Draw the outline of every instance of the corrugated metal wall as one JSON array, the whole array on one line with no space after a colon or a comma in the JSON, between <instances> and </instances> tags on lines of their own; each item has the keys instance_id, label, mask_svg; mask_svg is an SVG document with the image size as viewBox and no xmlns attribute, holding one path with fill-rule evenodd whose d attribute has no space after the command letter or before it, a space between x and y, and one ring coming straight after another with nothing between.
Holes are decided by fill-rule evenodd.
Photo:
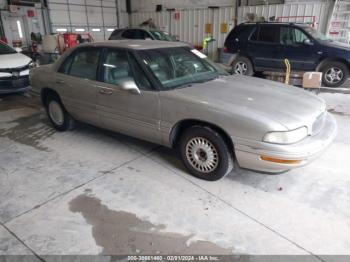
<instances>
[{"instance_id":1,"label":"corrugated metal wall","mask_svg":"<svg viewBox=\"0 0 350 262\"><path fill-rule=\"evenodd\" d=\"M217 40L210 45L209 51L212 58L216 58L216 54L217 48L222 48L226 37L228 33L220 33L220 23L227 23L230 31L234 27L235 9L233 5L229 7L220 7L216 9L198 9L176 10L180 13L180 17L177 21L174 16L174 12L162 11L164 12L137 12L131 14L131 26L137 26L147 19L152 18L157 26L164 30L169 32L174 35L178 36L181 41L189 42L194 45L202 45L203 38L206 37L205 28L206 23L213 23L213 37ZM287 4L249 6L239 7L238 12L238 23L246 21L246 13L254 13L259 16L263 16L267 19L272 16L278 17L281 16L315 16L316 20L316 28L321 31L325 32L327 23L329 9L331 4L330 1L308 1L310 2L286 3ZM306 22L311 19L307 18L297 20L301 22ZM290 23L295 20L289 19ZM289 21L285 19L282 21Z\"/></svg>"},{"instance_id":2,"label":"corrugated metal wall","mask_svg":"<svg viewBox=\"0 0 350 262\"><path fill-rule=\"evenodd\" d=\"M131 14L131 26L137 26L147 19L152 18L156 25L162 29L169 32L174 35L175 35L182 41L190 43L197 46L202 46L203 39L209 35L205 33L205 23L212 23L213 32L212 36L216 41L209 44L209 53L212 58L215 58L217 49L218 47L222 47L227 34L227 33L220 33L220 23L227 23L230 31L234 25L234 7L222 7L215 9L196 9L180 10L176 11L179 15L179 19L175 19L175 12L170 12L166 11L160 12L139 12Z\"/></svg>"},{"instance_id":3,"label":"corrugated metal wall","mask_svg":"<svg viewBox=\"0 0 350 262\"><path fill-rule=\"evenodd\" d=\"M326 32L327 22L331 5L331 1L315 1L313 2L309 2L291 3L272 5L268 5L248 6L240 7L238 11L238 21L242 22L246 21L246 13L253 13L258 15L256 16L263 16L267 21L269 17L275 16L276 17L304 16L303 18L285 18L281 21L288 22L308 22L312 19L306 16L315 16L316 20L316 28L320 31L324 33Z\"/></svg>"}]
</instances>

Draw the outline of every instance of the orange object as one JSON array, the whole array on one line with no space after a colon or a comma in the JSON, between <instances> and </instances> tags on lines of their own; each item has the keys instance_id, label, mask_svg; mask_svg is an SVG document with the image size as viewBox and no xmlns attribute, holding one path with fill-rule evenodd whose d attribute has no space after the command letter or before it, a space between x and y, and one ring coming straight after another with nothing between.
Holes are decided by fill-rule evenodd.
<instances>
[{"instance_id":1,"label":"orange object","mask_svg":"<svg viewBox=\"0 0 350 262\"><path fill-rule=\"evenodd\" d=\"M277 158L270 157L266 156L260 156L261 160L277 163L286 164L298 164L302 162L302 160L281 159Z\"/></svg>"},{"instance_id":2,"label":"orange object","mask_svg":"<svg viewBox=\"0 0 350 262\"><path fill-rule=\"evenodd\" d=\"M61 54L66 50L75 46L81 43L92 42L94 41L92 37L89 33L64 33L63 35L61 34L58 35L57 40L57 45L59 48L59 53ZM64 48L62 48L59 42L63 37L64 44Z\"/></svg>"},{"instance_id":3,"label":"orange object","mask_svg":"<svg viewBox=\"0 0 350 262\"><path fill-rule=\"evenodd\" d=\"M228 24L226 23L221 23L220 26L220 32L223 33L227 33L228 31Z\"/></svg>"},{"instance_id":4,"label":"orange object","mask_svg":"<svg viewBox=\"0 0 350 262\"><path fill-rule=\"evenodd\" d=\"M206 23L205 26L205 33L210 34L212 33L212 24L210 23Z\"/></svg>"}]
</instances>

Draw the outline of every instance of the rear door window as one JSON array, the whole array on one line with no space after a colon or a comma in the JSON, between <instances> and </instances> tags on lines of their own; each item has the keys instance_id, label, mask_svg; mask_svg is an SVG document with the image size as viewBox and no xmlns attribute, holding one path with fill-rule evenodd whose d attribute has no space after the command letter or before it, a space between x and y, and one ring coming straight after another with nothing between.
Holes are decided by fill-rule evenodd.
<instances>
[{"instance_id":1,"label":"rear door window","mask_svg":"<svg viewBox=\"0 0 350 262\"><path fill-rule=\"evenodd\" d=\"M152 37L147 31L143 30L138 30L139 32L139 36L140 38L138 39L152 39Z\"/></svg>"},{"instance_id":2,"label":"rear door window","mask_svg":"<svg viewBox=\"0 0 350 262\"><path fill-rule=\"evenodd\" d=\"M253 41L257 41L258 39L259 28L257 27L255 27L253 32L250 37L250 40Z\"/></svg>"},{"instance_id":3,"label":"rear door window","mask_svg":"<svg viewBox=\"0 0 350 262\"><path fill-rule=\"evenodd\" d=\"M126 30L122 33L122 37L124 38L131 39L137 39L137 35L136 32L137 34L136 30Z\"/></svg>"},{"instance_id":4,"label":"rear door window","mask_svg":"<svg viewBox=\"0 0 350 262\"><path fill-rule=\"evenodd\" d=\"M229 34L226 40L227 44L228 43L236 42L238 40L242 41L246 40L254 29L254 26L252 25L245 25L243 26L236 26Z\"/></svg>"},{"instance_id":5,"label":"rear door window","mask_svg":"<svg viewBox=\"0 0 350 262\"><path fill-rule=\"evenodd\" d=\"M149 34L146 31L138 29L134 29L130 30L126 30L122 35L122 37L130 39L142 39L151 38Z\"/></svg>"},{"instance_id":6,"label":"rear door window","mask_svg":"<svg viewBox=\"0 0 350 262\"><path fill-rule=\"evenodd\" d=\"M73 55L71 63L69 69L64 66L63 67L63 73L69 74L69 75L86 79L95 80L97 79L97 70L99 61L100 51L99 49L89 49L85 50L80 50L74 54Z\"/></svg>"},{"instance_id":7,"label":"rear door window","mask_svg":"<svg viewBox=\"0 0 350 262\"><path fill-rule=\"evenodd\" d=\"M122 30L117 29L113 31L109 39L109 40L113 40L118 39L118 37Z\"/></svg>"},{"instance_id":8,"label":"rear door window","mask_svg":"<svg viewBox=\"0 0 350 262\"><path fill-rule=\"evenodd\" d=\"M274 25L260 25L259 28L258 36L257 37L257 41L261 42L272 43L278 43L279 29L279 27Z\"/></svg>"}]
</instances>

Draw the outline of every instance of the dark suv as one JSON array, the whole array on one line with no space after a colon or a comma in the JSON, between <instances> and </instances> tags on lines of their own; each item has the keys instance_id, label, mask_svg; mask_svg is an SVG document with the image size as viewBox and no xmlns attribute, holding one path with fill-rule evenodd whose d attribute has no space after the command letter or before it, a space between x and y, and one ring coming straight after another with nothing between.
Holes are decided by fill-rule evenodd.
<instances>
[{"instance_id":1,"label":"dark suv","mask_svg":"<svg viewBox=\"0 0 350 262\"><path fill-rule=\"evenodd\" d=\"M225 52L231 54L227 62L232 68L234 73L240 74L251 75L255 72L268 71L281 71L285 70L284 58L288 58L292 71L319 71L323 73L322 79L323 85L331 87L337 87L343 84L349 78L350 54L350 46L342 43L332 41L312 28L305 24L283 23L244 23L237 26L230 32L225 41Z\"/></svg>"}]
</instances>

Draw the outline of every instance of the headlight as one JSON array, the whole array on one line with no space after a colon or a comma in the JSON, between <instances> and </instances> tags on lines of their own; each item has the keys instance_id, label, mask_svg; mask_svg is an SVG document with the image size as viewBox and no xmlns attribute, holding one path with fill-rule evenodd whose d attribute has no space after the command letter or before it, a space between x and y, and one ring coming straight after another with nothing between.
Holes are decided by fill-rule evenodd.
<instances>
[{"instance_id":1,"label":"headlight","mask_svg":"<svg viewBox=\"0 0 350 262\"><path fill-rule=\"evenodd\" d=\"M31 61L28 65L29 69L31 69L35 67L36 67L36 65L34 61Z\"/></svg>"},{"instance_id":2,"label":"headlight","mask_svg":"<svg viewBox=\"0 0 350 262\"><path fill-rule=\"evenodd\" d=\"M270 132L265 135L263 139L264 142L280 144L291 144L299 141L303 139L308 135L308 130L305 126L291 131L277 132Z\"/></svg>"}]
</instances>

